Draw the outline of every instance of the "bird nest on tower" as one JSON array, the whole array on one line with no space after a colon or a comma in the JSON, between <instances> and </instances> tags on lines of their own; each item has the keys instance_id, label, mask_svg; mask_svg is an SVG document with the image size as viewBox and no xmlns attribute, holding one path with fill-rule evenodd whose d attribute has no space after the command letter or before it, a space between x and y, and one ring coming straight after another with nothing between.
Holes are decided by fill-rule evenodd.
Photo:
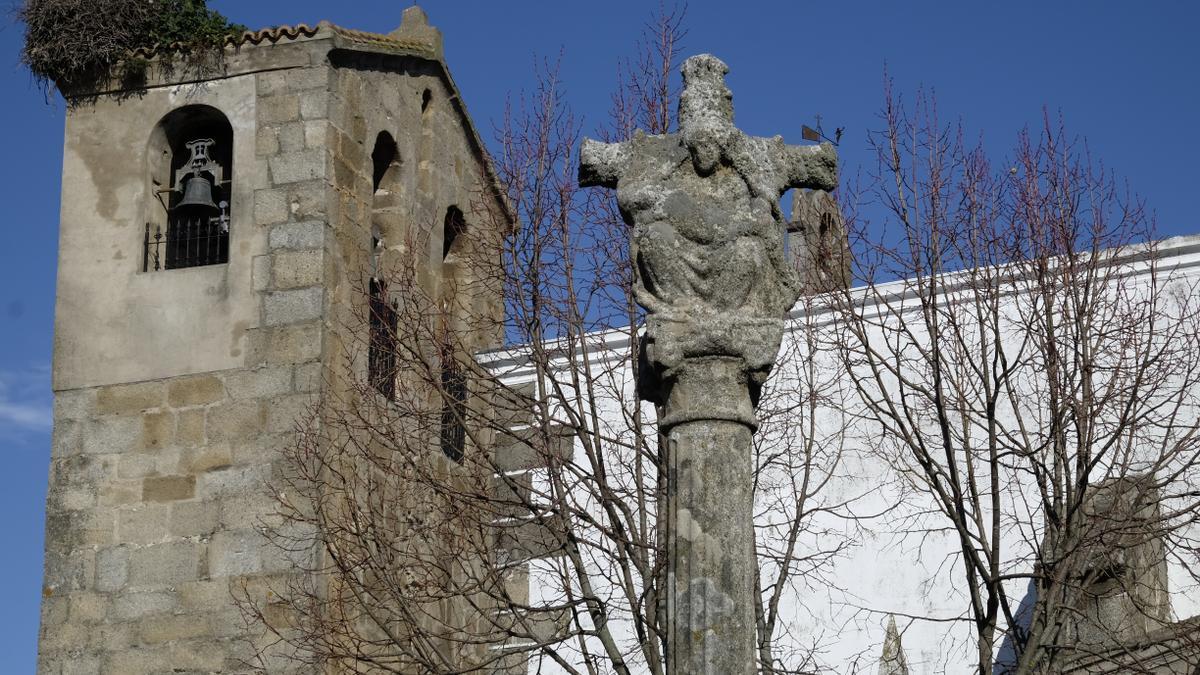
<instances>
[{"instance_id":1,"label":"bird nest on tower","mask_svg":"<svg viewBox=\"0 0 1200 675\"><path fill-rule=\"evenodd\" d=\"M148 60L134 55L135 50L159 46L172 46L180 53L197 57L217 53L228 37L241 33L246 28L231 23L221 14L207 8L205 0L24 0L17 12L26 29L21 59L41 85L48 90L52 83L66 96L91 89L113 78L129 88L144 80Z\"/></svg>"}]
</instances>

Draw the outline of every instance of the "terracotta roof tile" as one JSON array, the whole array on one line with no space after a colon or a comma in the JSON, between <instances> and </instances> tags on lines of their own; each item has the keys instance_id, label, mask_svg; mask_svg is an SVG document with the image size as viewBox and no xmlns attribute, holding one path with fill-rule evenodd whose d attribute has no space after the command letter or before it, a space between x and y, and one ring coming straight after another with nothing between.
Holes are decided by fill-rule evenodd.
<instances>
[{"instance_id":1,"label":"terracotta roof tile","mask_svg":"<svg viewBox=\"0 0 1200 675\"><path fill-rule=\"evenodd\" d=\"M314 38L324 29L347 40L360 44L410 53L416 53L433 58L437 58L437 54L433 46L423 41L397 38L387 35L343 28L322 20L316 27L306 24L286 25L245 32L239 35L227 37L223 46L235 49L248 45L274 44ZM167 45L157 45L147 48L139 48L131 51L132 56L144 59L151 59L161 55L188 50L191 46L181 41Z\"/></svg>"},{"instance_id":2,"label":"terracotta roof tile","mask_svg":"<svg viewBox=\"0 0 1200 675\"><path fill-rule=\"evenodd\" d=\"M313 28L306 24L298 24L294 26L286 25L263 29L256 31L247 31L238 36L232 36L226 39L226 46L240 46L248 43L256 45L266 42L276 43L284 39L291 41L301 38L309 38L315 36L323 24Z\"/></svg>"},{"instance_id":3,"label":"terracotta roof tile","mask_svg":"<svg viewBox=\"0 0 1200 675\"><path fill-rule=\"evenodd\" d=\"M418 40L397 38L393 36L350 29L328 24L335 33L353 42L387 48L391 48L408 52L423 53L435 58L436 53L432 45L426 41Z\"/></svg>"}]
</instances>

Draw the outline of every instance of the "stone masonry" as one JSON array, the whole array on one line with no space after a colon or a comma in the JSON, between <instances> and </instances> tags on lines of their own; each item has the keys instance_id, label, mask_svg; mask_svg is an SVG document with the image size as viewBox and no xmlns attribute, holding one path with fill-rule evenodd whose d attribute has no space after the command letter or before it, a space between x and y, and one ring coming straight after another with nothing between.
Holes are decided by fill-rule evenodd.
<instances>
[{"instance_id":1,"label":"stone masonry","mask_svg":"<svg viewBox=\"0 0 1200 675\"><path fill-rule=\"evenodd\" d=\"M481 146L442 59L440 35L414 6L391 36L369 34L329 26L285 28L250 33L226 48L220 72L152 77L143 92L100 91L69 110L67 122L55 347L55 423L51 464L39 671L47 675L251 672L254 664L276 673L295 669L282 653L253 664L264 631L244 623L233 597L244 594L270 607L269 586L310 565L317 547L285 553L269 543L266 533L284 527L269 487L281 468L281 449L296 441L297 423L335 382L344 359L342 321L362 299L353 292L371 251L371 154L377 134L387 131L399 146L399 204L388 239L399 243L410 230L429 234L451 204L466 210L493 184ZM163 115L186 105L212 106L229 119L234 137L229 260L227 264L152 272L141 270L143 225L157 206L142 168L147 139ZM441 241L428 235L430 279L440 275ZM287 532L303 540L312 533ZM484 207L503 210L494 199Z\"/></svg>"}]
</instances>

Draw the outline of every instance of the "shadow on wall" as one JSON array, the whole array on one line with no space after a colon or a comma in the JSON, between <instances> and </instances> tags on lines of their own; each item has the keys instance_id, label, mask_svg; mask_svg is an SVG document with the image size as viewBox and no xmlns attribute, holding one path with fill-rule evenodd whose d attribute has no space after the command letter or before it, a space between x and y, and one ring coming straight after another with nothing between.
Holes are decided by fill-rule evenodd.
<instances>
[{"instance_id":1,"label":"shadow on wall","mask_svg":"<svg viewBox=\"0 0 1200 675\"><path fill-rule=\"evenodd\" d=\"M1007 634L997 652L995 663L993 667L992 675L1008 675L1016 671L1017 661L1017 654L1016 647L1011 634ZM1034 581L1030 580L1025 594L1018 605L1015 618L1021 631L1027 631L1032 620L1033 611L1037 598L1037 590Z\"/></svg>"}]
</instances>

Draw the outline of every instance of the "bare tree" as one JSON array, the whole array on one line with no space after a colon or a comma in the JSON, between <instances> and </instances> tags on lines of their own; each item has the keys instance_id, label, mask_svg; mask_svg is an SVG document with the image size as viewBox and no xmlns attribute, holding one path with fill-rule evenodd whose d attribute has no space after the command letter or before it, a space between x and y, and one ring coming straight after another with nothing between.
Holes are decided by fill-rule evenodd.
<instances>
[{"instance_id":1,"label":"bare tree","mask_svg":"<svg viewBox=\"0 0 1200 675\"><path fill-rule=\"evenodd\" d=\"M854 393L847 387L835 352L825 351L829 297L808 295L795 310L779 356L758 409L760 427L754 438L754 484L759 603L756 610L760 673L805 673L828 672L818 653L838 636L831 624L814 631L811 626L825 621L825 613L810 611L842 583L836 567L844 552L862 543L860 524L872 518L856 509L863 492L845 489L845 459L860 452L850 444L848 398Z\"/></svg>"},{"instance_id":2,"label":"bare tree","mask_svg":"<svg viewBox=\"0 0 1200 675\"><path fill-rule=\"evenodd\" d=\"M997 170L979 144L968 143L961 125L942 124L932 98L920 95L907 110L888 86L882 131L871 137L879 169L856 203L880 206L891 229L881 238L879 221L868 224L850 199L845 200L858 241L860 288L833 294L838 324L829 347L838 349L872 443L908 485L904 526L923 538L933 532L950 532L955 569L930 573L953 575L966 603L959 619L972 627L977 673L1056 673L1082 658L1121 664L1122 672L1150 672L1134 645L1164 631L1173 635L1166 581L1167 562L1193 567L1198 459L1197 398L1200 373L1200 327L1195 282L1159 258L1152 217L1049 115L1040 131L1021 133L1011 159Z\"/></svg>"},{"instance_id":3,"label":"bare tree","mask_svg":"<svg viewBox=\"0 0 1200 675\"><path fill-rule=\"evenodd\" d=\"M576 177L580 125L567 104L556 66L539 68L536 89L512 102L497 129L493 163L520 227L477 227L444 284L433 283L422 259L388 252L360 291L362 312L346 330L346 354L289 456L292 469L274 486L283 516L301 531L316 531L324 554L303 581L275 590L278 602L264 605L248 593L241 603L249 619L265 627L275 650L304 663L362 672L475 672L664 673L665 556L659 518L666 477L654 411L636 397L640 311L635 302L626 226L612 195L579 192ZM779 405L764 403L766 423L790 438L759 453L759 494L763 514L760 638L763 672L799 672L811 655L799 635L787 635L789 622L779 608L799 577L821 568L822 556L797 545L823 479L805 468L818 456L831 471L839 450L770 418L801 418L827 402L801 390L818 382L808 372L777 387ZM673 127L683 12L660 10L644 30L635 59L623 63L606 138L620 140L635 132L666 133ZM479 335L501 336L512 349L480 353ZM426 243L416 240L398 249L423 252ZM495 216L480 208L476 220Z\"/></svg>"}]
</instances>

